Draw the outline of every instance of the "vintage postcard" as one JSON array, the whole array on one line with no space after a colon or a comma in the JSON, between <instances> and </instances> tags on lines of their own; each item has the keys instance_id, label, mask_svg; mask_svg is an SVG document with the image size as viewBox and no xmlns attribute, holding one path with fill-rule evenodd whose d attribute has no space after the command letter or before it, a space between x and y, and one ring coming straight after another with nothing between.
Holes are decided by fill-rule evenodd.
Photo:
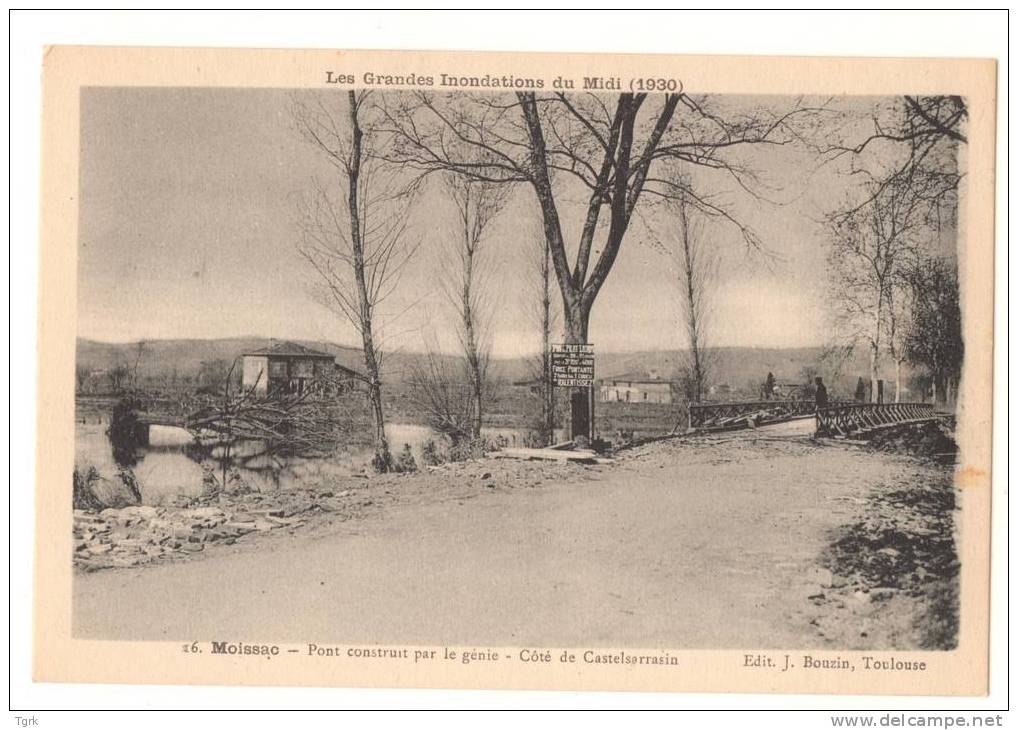
<instances>
[{"instance_id":1,"label":"vintage postcard","mask_svg":"<svg viewBox=\"0 0 1018 730\"><path fill-rule=\"evenodd\" d=\"M985 694L988 669L995 62L983 60L815 58L53 47L44 56L42 260L34 675L37 681L882 694Z\"/></svg>"}]
</instances>

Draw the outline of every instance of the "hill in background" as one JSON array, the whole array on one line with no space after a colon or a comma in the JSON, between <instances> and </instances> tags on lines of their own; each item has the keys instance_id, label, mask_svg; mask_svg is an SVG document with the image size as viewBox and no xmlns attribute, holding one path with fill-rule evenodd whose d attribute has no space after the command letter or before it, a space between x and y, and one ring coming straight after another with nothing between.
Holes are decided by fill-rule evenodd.
<instances>
[{"instance_id":1,"label":"hill in background","mask_svg":"<svg viewBox=\"0 0 1018 730\"><path fill-rule=\"evenodd\" d=\"M868 362L866 352L853 353L842 365L840 377L835 379L823 358L824 348L768 348L726 347L713 350L716 363L711 379L712 383L727 385L736 390L749 391L760 384L770 371L779 382L804 382L806 368L817 368L835 388L846 394L854 390L857 378L868 379ZM245 352L269 346L278 340L260 337L239 337L209 340L193 339L146 340L137 369L142 380L169 380L188 382L194 379L204 363L217 360L228 364ZM685 353L679 350L652 350L631 352L598 352L596 377L604 378L627 373L655 374L662 379L674 378L680 369ZM137 343L108 343L79 338L77 342L77 366L93 372L111 369L120 363L133 367L138 352ZM400 382L425 355L411 352L394 352L386 354L383 366L383 378L390 382ZM301 345L335 354L340 364L358 371L363 371L363 358L360 349L327 342L296 340ZM533 378L532 366L527 358L493 359L492 372L507 383ZM888 380L893 376L889 365L885 370Z\"/></svg>"}]
</instances>

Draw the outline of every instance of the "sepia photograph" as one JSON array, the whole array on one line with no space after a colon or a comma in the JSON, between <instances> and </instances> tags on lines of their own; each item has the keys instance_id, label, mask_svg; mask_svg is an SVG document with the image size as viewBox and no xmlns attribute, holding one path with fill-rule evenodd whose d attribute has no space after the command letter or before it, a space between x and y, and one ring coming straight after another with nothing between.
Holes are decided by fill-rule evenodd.
<instances>
[{"instance_id":1,"label":"sepia photograph","mask_svg":"<svg viewBox=\"0 0 1018 730\"><path fill-rule=\"evenodd\" d=\"M199 667L226 682L473 686L890 692L984 692L987 636L988 469L992 289L972 275L992 270L992 227L975 191L991 189L985 132L993 62L939 66L938 76L836 93L808 73L779 92L699 79L686 62L660 60L639 74L639 56L620 66L446 54L299 55L301 82L263 77L257 85L190 78L163 63L233 69L279 60L259 51L122 51L158 75L61 84L77 56L115 66L118 50L57 49L48 92L73 100L60 149L75 161L67 218L50 211L67 320L58 348L69 357L51 416L71 452L53 463L39 508L60 534L36 575L60 581L61 617L37 623L37 659L53 678L108 681L125 667L98 660L55 669L56 647L96 657L162 646L159 664L127 681L178 681ZM720 72L737 78L746 61L731 60ZM960 666L972 677L949 688ZM967 81L950 87L951 67Z\"/></svg>"},{"instance_id":2,"label":"sepia photograph","mask_svg":"<svg viewBox=\"0 0 1018 730\"><path fill-rule=\"evenodd\" d=\"M954 423L964 353L957 275L957 207L967 107L961 97L788 98L666 93L331 90L326 91L113 88L82 90L75 436L74 507L74 635L106 639L214 639L377 643L607 645L688 648L952 649L958 627Z\"/></svg>"}]
</instances>

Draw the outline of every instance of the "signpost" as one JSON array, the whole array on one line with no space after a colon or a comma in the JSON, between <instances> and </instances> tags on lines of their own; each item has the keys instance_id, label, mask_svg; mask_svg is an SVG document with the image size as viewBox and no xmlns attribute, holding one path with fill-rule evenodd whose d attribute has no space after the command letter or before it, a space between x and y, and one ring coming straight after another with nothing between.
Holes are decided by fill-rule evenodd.
<instances>
[{"instance_id":1,"label":"signpost","mask_svg":"<svg viewBox=\"0 0 1018 730\"><path fill-rule=\"evenodd\" d=\"M560 344L552 346L550 364L553 384L558 387L586 388L588 403L588 422L580 425L570 437L574 438L585 433L592 443L594 439L594 353L592 344ZM575 412L576 406L574 398L573 408ZM576 419L571 422L576 426Z\"/></svg>"}]
</instances>

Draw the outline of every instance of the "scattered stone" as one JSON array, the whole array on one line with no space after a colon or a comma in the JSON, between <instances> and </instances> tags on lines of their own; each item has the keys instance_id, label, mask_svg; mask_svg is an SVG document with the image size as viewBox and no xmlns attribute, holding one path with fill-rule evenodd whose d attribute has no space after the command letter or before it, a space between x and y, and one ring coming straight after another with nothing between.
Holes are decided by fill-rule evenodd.
<instances>
[{"instance_id":1,"label":"scattered stone","mask_svg":"<svg viewBox=\"0 0 1018 730\"><path fill-rule=\"evenodd\" d=\"M203 508L194 509L190 511L190 516L196 518L217 518L225 516L221 509L213 507L205 507Z\"/></svg>"},{"instance_id":2,"label":"scattered stone","mask_svg":"<svg viewBox=\"0 0 1018 730\"><path fill-rule=\"evenodd\" d=\"M198 552L204 550L204 544L200 542L194 543L195 542L190 542L183 545L182 549L188 552Z\"/></svg>"},{"instance_id":3,"label":"scattered stone","mask_svg":"<svg viewBox=\"0 0 1018 730\"><path fill-rule=\"evenodd\" d=\"M242 535L257 530L255 520L250 521L240 522L234 521L225 523L224 529L231 531L235 535Z\"/></svg>"},{"instance_id":4,"label":"scattered stone","mask_svg":"<svg viewBox=\"0 0 1018 730\"><path fill-rule=\"evenodd\" d=\"M267 519L272 522L276 523L283 526L291 526L295 524L303 523L302 519L295 517L279 517L270 515Z\"/></svg>"},{"instance_id":5,"label":"scattered stone","mask_svg":"<svg viewBox=\"0 0 1018 730\"><path fill-rule=\"evenodd\" d=\"M284 517L284 510L277 508L273 508L271 509L267 509L253 510L252 512L256 515L262 515L266 517Z\"/></svg>"},{"instance_id":6,"label":"scattered stone","mask_svg":"<svg viewBox=\"0 0 1018 730\"><path fill-rule=\"evenodd\" d=\"M102 543L98 544L93 544L88 547L88 551L94 555L98 555L110 552L113 548L113 545L109 543Z\"/></svg>"},{"instance_id":7,"label":"scattered stone","mask_svg":"<svg viewBox=\"0 0 1018 730\"><path fill-rule=\"evenodd\" d=\"M830 588L834 586L835 577L831 570L821 567L814 567L812 573L813 580L819 584L822 588Z\"/></svg>"}]
</instances>

